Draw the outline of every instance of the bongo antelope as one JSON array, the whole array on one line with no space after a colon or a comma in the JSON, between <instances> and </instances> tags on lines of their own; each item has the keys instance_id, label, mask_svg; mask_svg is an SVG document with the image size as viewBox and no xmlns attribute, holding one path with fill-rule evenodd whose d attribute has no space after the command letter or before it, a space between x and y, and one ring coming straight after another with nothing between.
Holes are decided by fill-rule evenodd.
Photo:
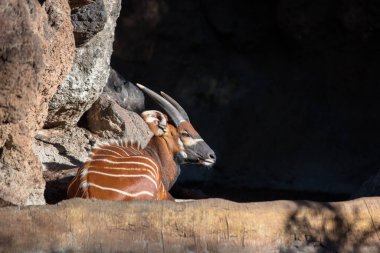
<instances>
[{"instance_id":1,"label":"bongo antelope","mask_svg":"<svg viewBox=\"0 0 380 253\"><path fill-rule=\"evenodd\" d=\"M77 197L110 200L132 200L136 199L157 200L173 199L169 192L180 173L179 165L189 163L211 166L215 163L216 159L215 153L200 136L190 123L187 113L173 98L162 92L162 96L137 83L139 87L165 110L173 121L174 125L168 123L168 117L159 111L145 111L141 115L154 135L149 142L147 146L143 149L136 143L117 141L113 143L100 145L92 149L89 159L78 171L68 188L68 198Z\"/></svg>"}]
</instances>

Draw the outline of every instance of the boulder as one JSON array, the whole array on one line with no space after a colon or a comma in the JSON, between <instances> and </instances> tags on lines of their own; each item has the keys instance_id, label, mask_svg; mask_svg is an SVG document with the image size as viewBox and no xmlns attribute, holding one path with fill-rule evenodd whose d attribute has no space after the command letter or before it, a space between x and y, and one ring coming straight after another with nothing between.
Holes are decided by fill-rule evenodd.
<instances>
[{"instance_id":1,"label":"boulder","mask_svg":"<svg viewBox=\"0 0 380 253\"><path fill-rule=\"evenodd\" d=\"M96 34L103 29L107 19L107 15L103 1L104 0L100 0L90 1L83 0L81 1L69 1L70 7L72 8L71 13L71 17L74 30L75 43L77 47L83 46L87 42Z\"/></svg>"},{"instance_id":2,"label":"boulder","mask_svg":"<svg viewBox=\"0 0 380 253\"><path fill-rule=\"evenodd\" d=\"M0 40L2 44L0 51L0 74L1 78L0 103L0 202L19 205L44 203L43 193L45 185L42 175L41 165L32 150L32 142L36 131L41 128L47 115L48 103L72 65L74 54L74 40L70 18L70 9L67 1L61 0L56 1L50 0L44 1L42 5L36 0L27 1L17 0L6 0L0 2Z\"/></svg>"},{"instance_id":3,"label":"boulder","mask_svg":"<svg viewBox=\"0 0 380 253\"><path fill-rule=\"evenodd\" d=\"M73 128L59 129L44 129L37 132L33 145L33 148L40 161L44 166L44 171L49 170L54 171L65 170L80 166L85 162L88 157L88 153L95 144L100 141L100 138L85 129L77 127L71 127Z\"/></svg>"},{"instance_id":4,"label":"boulder","mask_svg":"<svg viewBox=\"0 0 380 253\"><path fill-rule=\"evenodd\" d=\"M57 205L21 208L10 207L0 208L0 227L7 228L0 230L0 251L5 252L155 252L216 252L220 253L241 252L258 252L267 253L278 252L287 253L296 252L321 253L336 252L379 253L380 243L378 235L380 226L380 198L365 198L346 202L332 203L323 203L303 201L279 201L242 204L219 199L212 199L178 203L166 201L139 201L123 202L76 199L61 202Z\"/></svg>"},{"instance_id":5,"label":"boulder","mask_svg":"<svg viewBox=\"0 0 380 253\"><path fill-rule=\"evenodd\" d=\"M106 85L103 90L103 94L110 98L114 100L122 107L128 110L136 112L141 112L145 109L144 102L144 95L140 89L130 82L124 79L118 72L111 68L109 77Z\"/></svg>"},{"instance_id":6,"label":"boulder","mask_svg":"<svg viewBox=\"0 0 380 253\"><path fill-rule=\"evenodd\" d=\"M105 11L107 15L107 20L102 31L93 36L86 44L76 49L74 64L69 75L66 78L49 104L49 114L45 124L45 128L50 128L58 126L71 126L76 125L83 113L88 110L101 93L108 79L110 66L109 67L114 35L114 29L116 25L116 20L119 15L121 4L120 0L104 1Z\"/></svg>"},{"instance_id":7,"label":"boulder","mask_svg":"<svg viewBox=\"0 0 380 253\"><path fill-rule=\"evenodd\" d=\"M44 129L37 132L33 145L33 149L43 166L43 176L46 182L44 196L47 203L56 203L66 198L66 190L72 178L76 173L78 168L81 167L88 157L88 153L95 144L100 141L100 138L85 129L77 127L70 127L72 128L60 129Z\"/></svg>"},{"instance_id":8,"label":"boulder","mask_svg":"<svg viewBox=\"0 0 380 253\"><path fill-rule=\"evenodd\" d=\"M50 204L56 203L66 198L66 190L72 178L87 159L90 151L95 145L109 140L115 138L121 138L139 141L144 147L150 139L152 134L146 124L140 116L133 112L128 111L122 108L115 102L101 96L99 100L95 103L88 113L91 129L95 134L83 128L76 127L45 129L40 130L36 135L33 145L34 152L43 166L43 176L46 182L46 187L44 193L45 201Z\"/></svg>"},{"instance_id":9,"label":"boulder","mask_svg":"<svg viewBox=\"0 0 380 253\"><path fill-rule=\"evenodd\" d=\"M113 100L106 95L102 94L87 113L87 121L89 129L100 136L106 138L121 138L138 141L144 147L153 135L144 121L139 115L134 112L126 110Z\"/></svg>"}]
</instances>

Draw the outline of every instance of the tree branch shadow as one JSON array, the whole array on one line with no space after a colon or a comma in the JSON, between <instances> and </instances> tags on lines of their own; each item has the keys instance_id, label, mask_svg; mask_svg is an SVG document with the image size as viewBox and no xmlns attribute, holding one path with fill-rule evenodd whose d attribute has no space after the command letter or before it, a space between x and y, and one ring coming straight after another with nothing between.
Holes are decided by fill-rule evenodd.
<instances>
[{"instance_id":1,"label":"tree branch shadow","mask_svg":"<svg viewBox=\"0 0 380 253\"><path fill-rule=\"evenodd\" d=\"M333 253L350 252L354 253L361 252L380 252L380 244L379 235L380 225L374 223L365 202L361 206L357 206L351 209L332 203L301 201L296 201L297 209L289 215L285 229L286 233L292 234L295 240L288 245L290 246L280 248L278 252L285 253L301 252L314 253Z\"/></svg>"}]
</instances>

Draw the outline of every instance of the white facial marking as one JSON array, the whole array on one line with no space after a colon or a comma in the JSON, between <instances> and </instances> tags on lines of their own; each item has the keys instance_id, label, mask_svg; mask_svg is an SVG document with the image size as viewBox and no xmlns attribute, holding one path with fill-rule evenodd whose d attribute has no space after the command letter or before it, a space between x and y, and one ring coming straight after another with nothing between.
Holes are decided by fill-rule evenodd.
<instances>
[{"instance_id":1,"label":"white facial marking","mask_svg":"<svg viewBox=\"0 0 380 253\"><path fill-rule=\"evenodd\" d=\"M203 161L202 164L206 166L210 166L214 164L215 162L216 161L211 159L207 159Z\"/></svg>"},{"instance_id":2,"label":"white facial marking","mask_svg":"<svg viewBox=\"0 0 380 253\"><path fill-rule=\"evenodd\" d=\"M178 138L178 143L180 147L180 150L182 151L179 152L183 159L186 159L187 157L187 155L185 151L184 150L184 145L180 138Z\"/></svg>"},{"instance_id":3,"label":"white facial marking","mask_svg":"<svg viewBox=\"0 0 380 253\"><path fill-rule=\"evenodd\" d=\"M187 138L189 139L186 139L185 144L186 142L186 146L193 146L197 144L199 142L204 142L204 140L200 138L195 139L191 138Z\"/></svg>"}]
</instances>

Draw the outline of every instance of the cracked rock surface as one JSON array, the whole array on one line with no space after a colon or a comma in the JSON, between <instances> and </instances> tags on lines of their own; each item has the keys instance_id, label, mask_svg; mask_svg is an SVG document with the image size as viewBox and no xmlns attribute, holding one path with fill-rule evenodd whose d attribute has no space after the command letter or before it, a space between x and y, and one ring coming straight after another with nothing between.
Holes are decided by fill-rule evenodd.
<instances>
[{"instance_id":1,"label":"cracked rock surface","mask_svg":"<svg viewBox=\"0 0 380 253\"><path fill-rule=\"evenodd\" d=\"M74 42L73 31L70 19L70 9L66 0L45 0L42 4L35 0L26 1L20 0L5 0L0 2L0 39L1 43L0 54L0 171L0 202L17 205L40 204L46 203L43 196L45 185L42 175L41 165L32 149L33 138L37 130L41 128L48 112L48 103L58 87L72 66L74 55Z\"/></svg>"},{"instance_id":2,"label":"cracked rock surface","mask_svg":"<svg viewBox=\"0 0 380 253\"><path fill-rule=\"evenodd\" d=\"M83 46L76 48L74 64L69 75L65 79L65 80L58 90L49 104L49 114L45 122L45 128L71 126L75 126L85 111L89 109L94 102L99 96L108 79L110 67L110 58L113 50L112 48L114 37L114 30L121 6L121 0L110 0L104 2L104 6L107 18L104 28L95 35Z\"/></svg>"}]
</instances>

